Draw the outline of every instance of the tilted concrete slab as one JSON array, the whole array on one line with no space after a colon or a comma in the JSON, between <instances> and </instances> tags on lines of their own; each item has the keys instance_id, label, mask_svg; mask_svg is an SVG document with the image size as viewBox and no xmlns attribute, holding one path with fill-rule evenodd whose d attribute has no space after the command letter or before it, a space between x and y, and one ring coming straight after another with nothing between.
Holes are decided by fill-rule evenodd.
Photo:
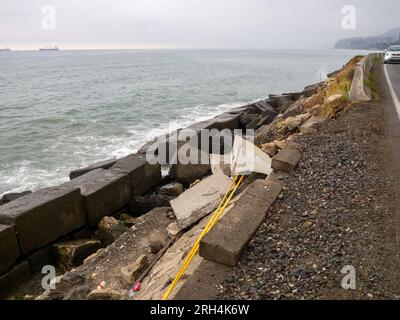
<instances>
[{"instance_id":1,"label":"tilted concrete slab","mask_svg":"<svg viewBox=\"0 0 400 320\"><path fill-rule=\"evenodd\" d=\"M233 208L222 217L211 231L207 233L200 243L200 256L206 259L229 266L235 266L241 255L246 245L250 240L266 217L266 213L276 200L282 188L282 184L275 181L271 180L257 180L250 184L245 192L235 204Z\"/></svg>"},{"instance_id":2,"label":"tilted concrete slab","mask_svg":"<svg viewBox=\"0 0 400 320\"><path fill-rule=\"evenodd\" d=\"M5 224L14 225L15 227L21 251L21 254L29 253L38 248L42 247L58 238L82 227L85 223L85 214L83 210L80 191L79 188L59 186L58 187L46 188L20 198L0 207L0 223Z\"/></svg>"},{"instance_id":3,"label":"tilted concrete slab","mask_svg":"<svg viewBox=\"0 0 400 320\"><path fill-rule=\"evenodd\" d=\"M128 175L122 173L110 171L110 170L97 169L89 172L62 185L68 187L80 188L83 199L83 205L86 215L86 224L90 226L95 225L105 216L111 215L129 202L131 193L129 179Z\"/></svg>"},{"instance_id":4,"label":"tilted concrete slab","mask_svg":"<svg viewBox=\"0 0 400 320\"><path fill-rule=\"evenodd\" d=\"M298 149L298 148L291 147L287 147L282 150L276 155L272 158L272 168L276 170L291 173L289 172L293 171L299 162L301 158L301 153Z\"/></svg>"},{"instance_id":5,"label":"tilted concrete slab","mask_svg":"<svg viewBox=\"0 0 400 320\"><path fill-rule=\"evenodd\" d=\"M246 140L239 136L235 136L234 145L232 150L232 154L231 171L232 176L239 175L246 175L255 172L267 175L272 172L271 164L271 160L270 156L257 147L252 143Z\"/></svg>"},{"instance_id":6,"label":"tilted concrete slab","mask_svg":"<svg viewBox=\"0 0 400 320\"><path fill-rule=\"evenodd\" d=\"M170 202L179 226L184 229L195 223L205 216L209 214L218 207L219 204L231 184L231 180L220 171L210 176L205 179L186 191L177 198L172 200Z\"/></svg>"},{"instance_id":7,"label":"tilted concrete slab","mask_svg":"<svg viewBox=\"0 0 400 320\"><path fill-rule=\"evenodd\" d=\"M15 232L14 227L6 225L0 225L0 274L1 274L9 270L15 263L18 257L19 257L20 251L17 239Z\"/></svg>"}]
</instances>

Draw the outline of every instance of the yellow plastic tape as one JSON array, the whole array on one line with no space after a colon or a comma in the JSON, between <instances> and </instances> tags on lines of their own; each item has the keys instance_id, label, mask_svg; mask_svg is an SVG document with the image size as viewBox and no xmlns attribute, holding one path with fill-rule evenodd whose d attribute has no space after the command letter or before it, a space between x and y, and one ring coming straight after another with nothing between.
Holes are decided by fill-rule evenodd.
<instances>
[{"instance_id":1,"label":"yellow plastic tape","mask_svg":"<svg viewBox=\"0 0 400 320\"><path fill-rule=\"evenodd\" d=\"M172 291L189 265L193 258L199 250L199 245L201 240L215 225L218 221L222 215L224 211L230 202L233 196L243 181L244 176L235 176L224 197L216 210L212 215L206 226L196 241L184 262L173 281L163 296L162 300L167 300Z\"/></svg>"}]
</instances>

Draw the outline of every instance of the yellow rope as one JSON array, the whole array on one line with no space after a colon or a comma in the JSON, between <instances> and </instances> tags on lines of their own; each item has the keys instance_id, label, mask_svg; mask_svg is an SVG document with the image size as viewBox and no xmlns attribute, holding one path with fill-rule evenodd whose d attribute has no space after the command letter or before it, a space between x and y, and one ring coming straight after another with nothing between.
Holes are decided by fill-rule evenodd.
<instances>
[{"instance_id":1,"label":"yellow rope","mask_svg":"<svg viewBox=\"0 0 400 320\"><path fill-rule=\"evenodd\" d=\"M231 200L233 196L241 184L244 178L244 176L239 177L237 175L233 180L226 193L224 197L216 210L212 215L206 226L196 241L177 274L173 281L163 296L162 300L167 300L172 291L192 260L195 255L199 249L199 245L202 238L213 228L220 218ZM236 183L236 185L233 189L233 187Z\"/></svg>"}]
</instances>

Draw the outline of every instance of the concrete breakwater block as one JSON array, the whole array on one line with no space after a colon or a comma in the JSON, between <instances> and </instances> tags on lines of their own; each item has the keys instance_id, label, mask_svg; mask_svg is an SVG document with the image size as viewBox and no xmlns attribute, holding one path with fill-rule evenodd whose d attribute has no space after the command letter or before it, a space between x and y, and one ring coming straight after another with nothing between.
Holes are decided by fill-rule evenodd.
<instances>
[{"instance_id":1,"label":"concrete breakwater block","mask_svg":"<svg viewBox=\"0 0 400 320\"><path fill-rule=\"evenodd\" d=\"M285 172L289 173L294 170L301 158L301 152L297 149L299 148L291 147L287 147L283 149L280 152L272 158L272 168L276 170Z\"/></svg>"},{"instance_id":2,"label":"concrete breakwater block","mask_svg":"<svg viewBox=\"0 0 400 320\"><path fill-rule=\"evenodd\" d=\"M129 179L130 189L130 193L131 197L137 196L147 191L152 187L160 182L162 178L161 169L161 165L157 164L153 165L147 162L145 154L133 154L117 161L111 168L111 171L123 174L128 175Z\"/></svg>"},{"instance_id":3,"label":"concrete breakwater block","mask_svg":"<svg viewBox=\"0 0 400 320\"><path fill-rule=\"evenodd\" d=\"M208 177L183 193L178 198L174 199L170 202L180 228L185 229L198 221L216 209L231 184L231 179L224 175L222 171L219 171Z\"/></svg>"},{"instance_id":4,"label":"concrete breakwater block","mask_svg":"<svg viewBox=\"0 0 400 320\"><path fill-rule=\"evenodd\" d=\"M105 216L110 215L128 203L130 199L130 189L128 176L124 174L107 170L97 169L87 173L64 184L62 186L73 188L80 188L83 199L83 205L86 215L86 224L92 226L96 224Z\"/></svg>"},{"instance_id":5,"label":"concrete breakwater block","mask_svg":"<svg viewBox=\"0 0 400 320\"><path fill-rule=\"evenodd\" d=\"M0 274L1 274L7 271L14 265L16 261L19 256L20 252L16 235L13 227L6 225L0 225Z\"/></svg>"},{"instance_id":6,"label":"concrete breakwater block","mask_svg":"<svg viewBox=\"0 0 400 320\"><path fill-rule=\"evenodd\" d=\"M46 188L20 198L0 207L0 223L5 224L14 225L15 227L20 246L21 254L29 253L38 248L45 246L60 237L70 232L78 229L85 224L85 214L83 210L79 188L63 186Z\"/></svg>"},{"instance_id":7,"label":"concrete breakwater block","mask_svg":"<svg viewBox=\"0 0 400 320\"><path fill-rule=\"evenodd\" d=\"M277 198L282 188L282 184L269 180L257 180L251 184L232 209L227 212L210 232L206 234L200 243L200 256L208 260L223 264L229 266L235 266L241 255L246 245L264 220L267 212Z\"/></svg>"}]
</instances>

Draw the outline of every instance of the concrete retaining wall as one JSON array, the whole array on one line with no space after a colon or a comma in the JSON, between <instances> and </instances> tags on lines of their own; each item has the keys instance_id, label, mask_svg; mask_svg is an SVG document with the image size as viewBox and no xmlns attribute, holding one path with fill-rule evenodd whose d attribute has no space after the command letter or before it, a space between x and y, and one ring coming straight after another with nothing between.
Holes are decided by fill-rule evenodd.
<instances>
[{"instance_id":1,"label":"concrete retaining wall","mask_svg":"<svg viewBox=\"0 0 400 320\"><path fill-rule=\"evenodd\" d=\"M375 58L383 57L383 53L371 53L364 57L356 66L352 83L349 94L349 100L352 102L367 102L372 100L371 92L369 88L365 82L372 68L373 64Z\"/></svg>"}]
</instances>

